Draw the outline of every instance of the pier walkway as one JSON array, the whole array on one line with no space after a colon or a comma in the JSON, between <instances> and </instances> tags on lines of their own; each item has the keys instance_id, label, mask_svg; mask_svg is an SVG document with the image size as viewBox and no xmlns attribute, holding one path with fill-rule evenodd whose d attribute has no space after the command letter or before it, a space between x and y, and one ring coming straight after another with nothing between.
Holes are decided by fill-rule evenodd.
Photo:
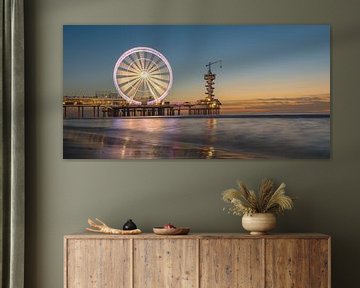
<instances>
[{"instance_id":1,"label":"pier walkway","mask_svg":"<svg viewBox=\"0 0 360 288\"><path fill-rule=\"evenodd\" d=\"M111 105L107 106L103 105L85 104L63 104L63 119L78 118L78 119L87 118L98 118L121 117L134 117L157 116L170 116L193 115L215 115L220 114L220 107L215 107L213 108L207 105L190 104L186 105L125 105L121 106L115 105Z\"/></svg>"}]
</instances>

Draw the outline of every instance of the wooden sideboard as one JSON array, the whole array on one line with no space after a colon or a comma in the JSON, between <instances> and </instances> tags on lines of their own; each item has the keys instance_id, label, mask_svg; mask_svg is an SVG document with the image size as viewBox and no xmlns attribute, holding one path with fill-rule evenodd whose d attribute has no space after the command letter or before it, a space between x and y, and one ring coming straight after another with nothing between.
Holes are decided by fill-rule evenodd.
<instances>
[{"instance_id":1,"label":"wooden sideboard","mask_svg":"<svg viewBox=\"0 0 360 288\"><path fill-rule=\"evenodd\" d=\"M331 287L330 237L322 234L274 234L262 236L252 236L245 234L192 234L184 236L160 236L153 234L144 234L133 236L121 236L90 234L65 235L64 244L64 288L171 288L175 287L188 288L297 288L327 288Z\"/></svg>"}]
</instances>

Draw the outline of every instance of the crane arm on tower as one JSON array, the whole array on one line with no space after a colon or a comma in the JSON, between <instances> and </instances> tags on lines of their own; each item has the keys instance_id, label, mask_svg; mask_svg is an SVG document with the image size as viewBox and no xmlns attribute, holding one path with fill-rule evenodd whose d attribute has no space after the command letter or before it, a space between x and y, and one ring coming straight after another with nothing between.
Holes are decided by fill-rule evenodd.
<instances>
[{"instance_id":1,"label":"crane arm on tower","mask_svg":"<svg viewBox=\"0 0 360 288\"><path fill-rule=\"evenodd\" d=\"M211 65L215 64L220 63L220 68L222 68L222 60L217 60L213 62L210 62L204 66L208 67L208 70L211 74Z\"/></svg>"}]
</instances>

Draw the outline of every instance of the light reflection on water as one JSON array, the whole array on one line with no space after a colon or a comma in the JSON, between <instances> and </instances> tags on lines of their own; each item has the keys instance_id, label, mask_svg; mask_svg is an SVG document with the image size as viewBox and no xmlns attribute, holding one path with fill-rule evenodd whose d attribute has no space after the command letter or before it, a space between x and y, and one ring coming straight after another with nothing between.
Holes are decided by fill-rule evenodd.
<instances>
[{"instance_id":1,"label":"light reflection on water","mask_svg":"<svg viewBox=\"0 0 360 288\"><path fill-rule=\"evenodd\" d=\"M330 118L201 118L197 119L191 118L143 118L117 119L80 119L64 120L64 158L70 159L83 158L126 159L201 158L216 158L220 159L235 158L239 159L260 158L330 158Z\"/></svg>"}]
</instances>

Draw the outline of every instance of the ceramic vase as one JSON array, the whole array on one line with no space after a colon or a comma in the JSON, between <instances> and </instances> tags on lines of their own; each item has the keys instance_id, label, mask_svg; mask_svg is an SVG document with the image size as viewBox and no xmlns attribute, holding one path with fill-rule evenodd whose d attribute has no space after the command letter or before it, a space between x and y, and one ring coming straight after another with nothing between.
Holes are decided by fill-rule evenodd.
<instances>
[{"instance_id":1,"label":"ceramic vase","mask_svg":"<svg viewBox=\"0 0 360 288\"><path fill-rule=\"evenodd\" d=\"M276 224L276 218L274 214L272 213L254 213L256 214L248 215L243 215L242 220L242 225L245 230L249 231L251 235L262 235L275 228Z\"/></svg>"}]
</instances>

